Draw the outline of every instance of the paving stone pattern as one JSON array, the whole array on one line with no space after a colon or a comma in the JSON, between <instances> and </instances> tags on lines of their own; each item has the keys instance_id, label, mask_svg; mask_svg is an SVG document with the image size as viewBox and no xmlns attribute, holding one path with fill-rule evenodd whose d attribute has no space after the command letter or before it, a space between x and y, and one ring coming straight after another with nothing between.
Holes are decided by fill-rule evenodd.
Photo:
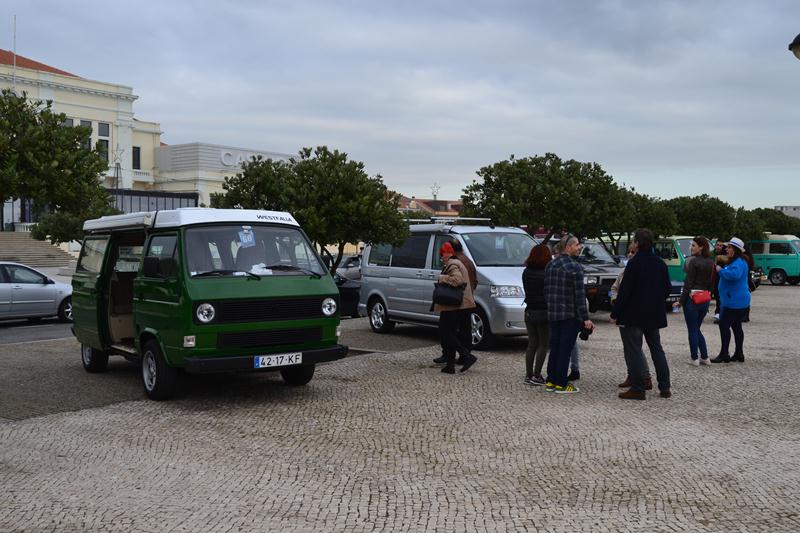
<instances>
[{"instance_id":1,"label":"paving stone pattern","mask_svg":"<svg viewBox=\"0 0 800 533\"><path fill-rule=\"evenodd\" d=\"M795 322L800 307L800 288L759 288L747 334L747 363L695 368L686 364L686 331L677 314L663 335L672 370L674 398L666 400L650 393L646 402L618 401L616 385L625 374L617 329L604 323L583 347L581 394L558 395L521 384L524 361L518 347L480 354L480 361L466 374L442 375L430 361L440 351L433 345L387 354L362 355L322 367L306 388L286 388L275 375L207 382L168 404L139 400L0 423L0 531L475 531L800 531L800 423L797 416L799 374ZM704 327L713 351L719 348L717 329L708 321Z\"/></svg>"}]
</instances>

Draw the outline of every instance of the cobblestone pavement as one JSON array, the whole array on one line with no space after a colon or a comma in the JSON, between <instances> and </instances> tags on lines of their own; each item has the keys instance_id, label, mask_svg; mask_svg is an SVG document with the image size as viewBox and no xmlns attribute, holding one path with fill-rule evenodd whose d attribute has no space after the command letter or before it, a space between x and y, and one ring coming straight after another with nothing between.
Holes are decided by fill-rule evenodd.
<instances>
[{"instance_id":1,"label":"cobblestone pavement","mask_svg":"<svg viewBox=\"0 0 800 533\"><path fill-rule=\"evenodd\" d=\"M648 531L800 531L800 437L796 319L800 310L800 287L765 287L758 290L750 324L746 325L746 363L695 367L686 364L686 332L679 315L672 315L662 338L671 364L674 398L665 400L652 393L645 402L618 401L616 384L625 374L618 333L606 323L583 346L581 394L557 395L521 384L523 361L519 343L504 344L501 350L484 354L468 373L444 376L431 363L439 348L431 344L396 353L363 355L320 367L313 381L305 388L288 388L274 375L232 377L198 383L174 402L158 403L138 399L92 408L0 423L0 531L365 531L369 530ZM717 331L708 321L704 328L712 351L719 348ZM9 348L0 347L0 358L9 356ZM97 384L111 376L94 375Z\"/></svg>"}]
</instances>

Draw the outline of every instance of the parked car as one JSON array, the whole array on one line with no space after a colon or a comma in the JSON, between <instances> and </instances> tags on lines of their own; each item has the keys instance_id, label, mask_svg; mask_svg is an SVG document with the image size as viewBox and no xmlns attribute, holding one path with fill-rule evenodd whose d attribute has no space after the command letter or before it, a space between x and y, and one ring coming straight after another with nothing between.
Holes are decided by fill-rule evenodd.
<instances>
[{"instance_id":1,"label":"parked car","mask_svg":"<svg viewBox=\"0 0 800 533\"><path fill-rule=\"evenodd\" d=\"M343 276L337 271L334 276L334 280L339 290L340 297L339 312L341 317L358 317L358 306L361 283Z\"/></svg>"},{"instance_id":2,"label":"parked car","mask_svg":"<svg viewBox=\"0 0 800 533\"><path fill-rule=\"evenodd\" d=\"M580 253L577 258L584 268L584 283L590 312L594 312L600 309L610 309L610 290L620 271L624 270L624 266L620 265L601 243L593 241L584 241Z\"/></svg>"},{"instance_id":3,"label":"parked car","mask_svg":"<svg viewBox=\"0 0 800 533\"><path fill-rule=\"evenodd\" d=\"M401 246L395 247L388 244L367 245L363 253L359 316L368 316L372 330L379 333L391 331L397 322L404 322L432 326L438 326L439 316L431 310L433 284L443 266L438 251L444 242L455 239L462 243L465 254L475 263L479 285L475 292L476 308L471 314L472 346L484 350L491 345L495 336L514 336L527 334L524 320L523 291L521 278L524 262L537 241L521 228L508 227L459 225L457 219L449 222L411 225L409 236Z\"/></svg>"},{"instance_id":4,"label":"parked car","mask_svg":"<svg viewBox=\"0 0 800 533\"><path fill-rule=\"evenodd\" d=\"M61 320L67 322L72 320L72 287L68 284L57 282L35 269L20 263L6 262L0 262L0 319L12 319L24 318L35 319L44 317L57 316Z\"/></svg>"},{"instance_id":5,"label":"parked car","mask_svg":"<svg viewBox=\"0 0 800 533\"><path fill-rule=\"evenodd\" d=\"M800 238L793 235L777 235L767 234L767 239L749 242L755 266L761 269L772 285L782 285L786 283L793 285L800 283Z\"/></svg>"},{"instance_id":6,"label":"parked car","mask_svg":"<svg viewBox=\"0 0 800 533\"><path fill-rule=\"evenodd\" d=\"M339 274L345 278L355 280L360 279L361 275L361 255L353 255L344 257L336 271L337 274Z\"/></svg>"}]
</instances>

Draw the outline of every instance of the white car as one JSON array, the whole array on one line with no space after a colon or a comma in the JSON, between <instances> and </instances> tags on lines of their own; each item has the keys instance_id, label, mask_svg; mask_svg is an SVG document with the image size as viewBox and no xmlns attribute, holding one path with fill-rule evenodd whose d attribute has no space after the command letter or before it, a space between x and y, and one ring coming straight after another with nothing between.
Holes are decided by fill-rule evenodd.
<instances>
[{"instance_id":1,"label":"white car","mask_svg":"<svg viewBox=\"0 0 800 533\"><path fill-rule=\"evenodd\" d=\"M56 316L63 321L72 321L72 286L68 284L57 282L40 272L28 266L22 264L9 262L0 262L0 319L36 318Z\"/></svg>"}]
</instances>

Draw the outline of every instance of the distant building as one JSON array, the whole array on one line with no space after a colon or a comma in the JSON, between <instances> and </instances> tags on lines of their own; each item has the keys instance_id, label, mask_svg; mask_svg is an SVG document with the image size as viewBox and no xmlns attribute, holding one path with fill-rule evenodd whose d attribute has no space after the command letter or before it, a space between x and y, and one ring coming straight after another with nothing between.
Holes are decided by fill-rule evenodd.
<instances>
[{"instance_id":1,"label":"distant building","mask_svg":"<svg viewBox=\"0 0 800 533\"><path fill-rule=\"evenodd\" d=\"M98 146L108 161L108 170L102 178L103 184L115 198L117 207L125 211L162 209L210 203L210 193L221 192L224 178L240 171L242 162L254 155L261 155L265 158L288 160L291 156L287 154L212 144L196 143L168 145L161 142L162 131L159 123L143 121L134 117L133 104L138 98L128 86L85 79L74 74L7 51L0 49L0 89L13 88L19 95L24 91L31 100L52 100L53 111L67 115L66 126L87 126L91 128L91 146ZM19 200L1 205L4 223L33 222L30 201Z\"/></svg>"},{"instance_id":2,"label":"distant building","mask_svg":"<svg viewBox=\"0 0 800 533\"><path fill-rule=\"evenodd\" d=\"M775 210L779 211L785 214L796 218L800 218L800 206L775 206Z\"/></svg>"},{"instance_id":3,"label":"distant building","mask_svg":"<svg viewBox=\"0 0 800 533\"><path fill-rule=\"evenodd\" d=\"M414 197L409 198L401 195L399 209L402 212L421 212L426 214L426 216L458 216L462 209L464 203L460 200L419 199Z\"/></svg>"}]
</instances>

